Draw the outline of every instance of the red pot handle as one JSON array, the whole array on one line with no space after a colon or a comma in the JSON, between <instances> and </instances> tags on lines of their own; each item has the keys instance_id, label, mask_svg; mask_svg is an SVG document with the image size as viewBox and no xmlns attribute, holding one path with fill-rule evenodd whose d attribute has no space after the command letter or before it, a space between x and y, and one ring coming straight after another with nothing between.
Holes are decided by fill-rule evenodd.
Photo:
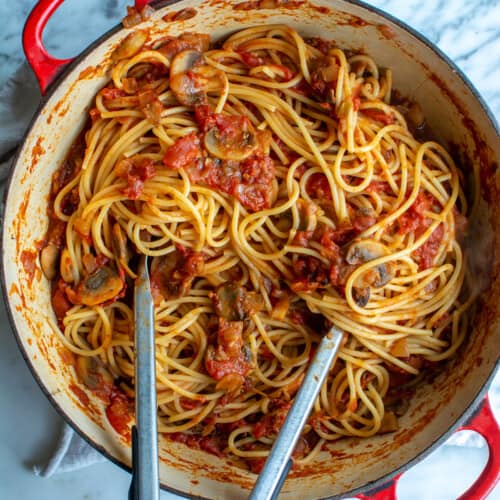
<instances>
[{"instance_id":1,"label":"red pot handle","mask_svg":"<svg viewBox=\"0 0 500 500\"><path fill-rule=\"evenodd\" d=\"M141 10L147 5L151 3L152 3L153 0L135 0L135 6L136 10L140 11Z\"/></svg>"},{"instance_id":2,"label":"red pot handle","mask_svg":"<svg viewBox=\"0 0 500 500\"><path fill-rule=\"evenodd\" d=\"M29 15L24 27L23 36L23 46L26 57L38 80L42 94L45 94L48 87L55 79L58 74L74 59L57 59L48 54L43 44L42 37L43 31L50 17L64 0L39 0Z\"/></svg>"},{"instance_id":3,"label":"red pot handle","mask_svg":"<svg viewBox=\"0 0 500 500\"><path fill-rule=\"evenodd\" d=\"M489 456L487 464L480 475L470 488L460 496L458 500L485 500L496 485L500 479L500 428L492 412L488 396L486 395L480 407L468 423L456 429L456 431L467 430L472 430L478 432L486 440L489 450ZM384 485L366 494L361 494L356 497L361 500L397 500L396 489L397 483L402 474L396 476Z\"/></svg>"},{"instance_id":4,"label":"red pot handle","mask_svg":"<svg viewBox=\"0 0 500 500\"><path fill-rule=\"evenodd\" d=\"M46 93L47 89L57 76L74 58L60 59L51 56L44 47L42 37L43 31L47 23L51 16L64 0L39 0L29 15L25 24L23 34L23 46L26 57L38 80L42 94ZM137 10L141 10L152 0L135 0L135 6Z\"/></svg>"},{"instance_id":5,"label":"red pot handle","mask_svg":"<svg viewBox=\"0 0 500 500\"><path fill-rule=\"evenodd\" d=\"M456 430L472 430L477 432L486 440L489 450L489 456L485 467L479 477L467 491L463 495L459 497L459 500L484 500L493 489L500 479L500 428L491 409L488 395L486 395L480 408L467 424Z\"/></svg>"}]
</instances>

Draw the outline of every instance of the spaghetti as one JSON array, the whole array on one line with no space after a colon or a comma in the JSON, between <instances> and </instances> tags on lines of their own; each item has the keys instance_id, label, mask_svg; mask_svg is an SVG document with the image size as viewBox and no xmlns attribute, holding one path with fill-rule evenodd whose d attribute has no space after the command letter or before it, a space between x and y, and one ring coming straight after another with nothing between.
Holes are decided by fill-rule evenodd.
<instances>
[{"instance_id":1,"label":"spaghetti","mask_svg":"<svg viewBox=\"0 0 500 500\"><path fill-rule=\"evenodd\" d=\"M466 269L458 239L470 213L455 162L437 142L419 140L423 121L418 110L394 95L390 70L382 70L365 54L350 54L321 39L306 40L285 25L251 27L233 34L217 48L210 48L208 35L188 34L147 43L147 33L138 29L116 50L111 82L97 93L88 128L54 178L52 219L40 262L53 284L53 306L67 347L76 354L76 370L85 384L105 399L112 424L131 411L126 399L134 396L134 361L132 291L139 254L152 256L151 279L155 300L158 415L160 432L213 453L242 459L254 472L260 469L302 380L319 339L332 323L346 332L344 346L321 391L295 454L299 464L313 460L325 443L347 436L367 437L394 430L413 385L437 363L452 356L465 339L469 302L461 292Z\"/></svg>"}]
</instances>

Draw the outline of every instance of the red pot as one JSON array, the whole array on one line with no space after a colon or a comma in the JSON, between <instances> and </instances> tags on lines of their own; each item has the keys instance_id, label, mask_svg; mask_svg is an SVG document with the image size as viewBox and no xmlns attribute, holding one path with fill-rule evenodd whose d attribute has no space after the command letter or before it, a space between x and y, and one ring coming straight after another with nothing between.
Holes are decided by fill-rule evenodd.
<instances>
[{"instance_id":1,"label":"red pot","mask_svg":"<svg viewBox=\"0 0 500 500\"><path fill-rule=\"evenodd\" d=\"M485 394L496 367L500 350L500 315L498 300L500 289L500 172L496 166L500 153L500 140L497 125L486 105L467 79L445 55L409 27L371 7L354 1L334 0L316 0L304 3L296 9L277 8L270 10L235 11L233 1L181 0L160 3L154 16L145 24L155 38L166 32L175 35L185 31L209 32L214 40L245 26L273 21L288 24L303 34L334 38L340 47L366 50L379 65L393 68L395 87L421 104L427 120L440 142L459 145L465 157L480 162L483 197L483 217L473 254L494 257L476 264L477 277L489 284L479 297L476 319L467 344L432 383L420 386L397 432L364 440L351 439L337 442L332 450L342 451L332 461L332 455L323 451L307 473L292 473L283 487L282 498L305 498L356 496L360 498L394 498L396 481L401 473L426 455L458 429L472 429L481 433L489 444L490 456L483 474L462 498L485 498L500 477L500 431L491 411ZM36 379L54 405L75 430L110 459L127 469L130 465L130 443L124 441L109 426L101 403L78 382L59 339L50 301L50 285L43 276L37 259L39 242L43 239L48 225L47 206L51 178L84 123L88 108L96 92L108 79L109 53L129 31L118 27L105 35L75 60L54 60L43 48L41 37L46 22L62 0L40 0L28 19L24 33L24 45L27 57L36 73L45 96L18 153L10 179L5 205L2 260L3 268L3 288L11 320L21 349ZM164 488L190 496L214 498L240 498L247 495L255 479L253 474L232 467L223 460L160 437L160 479ZM192 19L165 24L161 19L167 12L193 6L198 13Z\"/></svg>"}]
</instances>

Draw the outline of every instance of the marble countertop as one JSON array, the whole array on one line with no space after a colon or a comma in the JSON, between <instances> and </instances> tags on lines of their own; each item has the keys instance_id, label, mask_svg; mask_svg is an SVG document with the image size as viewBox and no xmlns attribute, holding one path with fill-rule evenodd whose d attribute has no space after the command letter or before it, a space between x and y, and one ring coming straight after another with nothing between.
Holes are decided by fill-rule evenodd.
<instances>
[{"instance_id":1,"label":"marble countertop","mask_svg":"<svg viewBox=\"0 0 500 500\"><path fill-rule=\"evenodd\" d=\"M46 479L35 476L31 468L33 464L43 462L50 453L62 423L61 419L46 399L32 377L18 349L9 326L3 303L0 303L0 499L49 499L54 500L79 499L92 500L97 499L116 500L126 498L130 479L128 474L110 462L104 462L73 472L56 475ZM380 8L401 19L425 35L453 59L482 94L498 121L500 113L500 0L372 0L367 3ZM402 500L430 498L447 500L457 497L477 477L487 459L486 447L463 447L444 445L404 475L398 486L398 497ZM131 0L66 0L49 22L44 37L47 48L54 56L65 57L75 55L101 34L119 22ZM21 33L24 22L36 0L20 0L8 2L4 0L0 4L0 17L4 20L0 36L0 89L4 86L24 57L21 46ZM488 498L500 500L500 485ZM162 491L161 500L180 498ZM491 395L499 408L498 391ZM500 375L496 376L495 386L500 387Z\"/></svg>"}]
</instances>

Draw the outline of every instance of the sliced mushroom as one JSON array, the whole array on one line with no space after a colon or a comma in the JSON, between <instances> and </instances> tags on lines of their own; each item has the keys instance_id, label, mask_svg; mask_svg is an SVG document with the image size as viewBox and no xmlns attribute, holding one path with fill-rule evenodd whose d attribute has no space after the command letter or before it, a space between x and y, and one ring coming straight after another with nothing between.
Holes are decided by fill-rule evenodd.
<instances>
[{"instance_id":1,"label":"sliced mushroom","mask_svg":"<svg viewBox=\"0 0 500 500\"><path fill-rule=\"evenodd\" d=\"M252 292L248 292L244 287L235 283L227 282L218 287L212 297L217 315L229 321L242 321L263 308L261 296Z\"/></svg>"},{"instance_id":2,"label":"sliced mushroom","mask_svg":"<svg viewBox=\"0 0 500 500\"><path fill-rule=\"evenodd\" d=\"M162 298L169 300L185 296L191 288L192 283L195 277L200 275L203 271L204 263L204 259L202 254L195 252L182 255L180 251L176 251L166 255L154 257L151 264L151 270L150 277L154 295L156 300L160 302Z\"/></svg>"},{"instance_id":3,"label":"sliced mushroom","mask_svg":"<svg viewBox=\"0 0 500 500\"><path fill-rule=\"evenodd\" d=\"M74 280L74 268L72 260L70 256L67 248L63 248L60 259L60 273L63 280L67 283L72 283Z\"/></svg>"},{"instance_id":4,"label":"sliced mushroom","mask_svg":"<svg viewBox=\"0 0 500 500\"><path fill-rule=\"evenodd\" d=\"M346 259L349 264L358 265L383 256L388 255L389 252L386 246L378 241L365 239L367 240L360 240L352 243L347 252Z\"/></svg>"},{"instance_id":5,"label":"sliced mushroom","mask_svg":"<svg viewBox=\"0 0 500 500\"><path fill-rule=\"evenodd\" d=\"M356 303L359 307L365 307L367 304L370 298L370 287L368 286L366 287L361 288L355 287L353 287L353 298Z\"/></svg>"},{"instance_id":6,"label":"sliced mushroom","mask_svg":"<svg viewBox=\"0 0 500 500\"><path fill-rule=\"evenodd\" d=\"M389 251L385 245L377 241L368 239L353 242L347 251L346 260L350 265L360 265L375 259L388 255ZM368 270L359 277L354 285L357 289L363 289L371 286L377 288L381 287L388 283L393 277L392 266L388 263L382 263L373 268Z\"/></svg>"},{"instance_id":7,"label":"sliced mushroom","mask_svg":"<svg viewBox=\"0 0 500 500\"><path fill-rule=\"evenodd\" d=\"M205 63L203 56L200 52L193 50L185 50L180 52L173 58L170 69L170 87L172 91L181 104L187 105L202 104L206 99L206 93L204 87L205 82L202 76L200 69Z\"/></svg>"},{"instance_id":8,"label":"sliced mushroom","mask_svg":"<svg viewBox=\"0 0 500 500\"><path fill-rule=\"evenodd\" d=\"M225 283L217 288L216 292L212 298L217 315L222 317L229 321L240 321L246 318L246 309L245 311L246 297L247 293L245 288L235 283Z\"/></svg>"},{"instance_id":9,"label":"sliced mushroom","mask_svg":"<svg viewBox=\"0 0 500 500\"><path fill-rule=\"evenodd\" d=\"M208 130L205 136L204 143L207 150L211 155L224 160L228 160L241 161L249 157L256 149L258 144L255 131L248 120L240 120L242 125L236 134L228 132L215 126Z\"/></svg>"},{"instance_id":10,"label":"sliced mushroom","mask_svg":"<svg viewBox=\"0 0 500 500\"><path fill-rule=\"evenodd\" d=\"M108 266L102 266L84 280L79 283L74 290L68 288L66 291L69 299L75 304L82 304L92 306L104 303L117 297L123 289L124 283L116 271L116 270Z\"/></svg>"},{"instance_id":11,"label":"sliced mushroom","mask_svg":"<svg viewBox=\"0 0 500 500\"><path fill-rule=\"evenodd\" d=\"M207 104L207 92L218 91L223 87L223 82L228 80L224 72L210 66L206 63L202 53L196 50L189 49L181 51L174 56L170 68L170 88L180 103L185 105L192 106L198 104Z\"/></svg>"},{"instance_id":12,"label":"sliced mushroom","mask_svg":"<svg viewBox=\"0 0 500 500\"><path fill-rule=\"evenodd\" d=\"M82 356L77 356L76 358L75 369L80 381L88 388L95 391L105 390L113 386L113 378L100 359L96 357Z\"/></svg>"},{"instance_id":13,"label":"sliced mushroom","mask_svg":"<svg viewBox=\"0 0 500 500\"><path fill-rule=\"evenodd\" d=\"M149 32L146 30L135 30L121 41L119 45L116 47L111 56L112 61L117 61L129 58L133 56L139 52L142 48L146 42L149 36Z\"/></svg>"},{"instance_id":14,"label":"sliced mushroom","mask_svg":"<svg viewBox=\"0 0 500 500\"><path fill-rule=\"evenodd\" d=\"M40 257L40 262L42 270L45 276L49 280L55 279L57 272L57 265L60 253L59 249L55 244L50 243L41 250Z\"/></svg>"}]
</instances>

